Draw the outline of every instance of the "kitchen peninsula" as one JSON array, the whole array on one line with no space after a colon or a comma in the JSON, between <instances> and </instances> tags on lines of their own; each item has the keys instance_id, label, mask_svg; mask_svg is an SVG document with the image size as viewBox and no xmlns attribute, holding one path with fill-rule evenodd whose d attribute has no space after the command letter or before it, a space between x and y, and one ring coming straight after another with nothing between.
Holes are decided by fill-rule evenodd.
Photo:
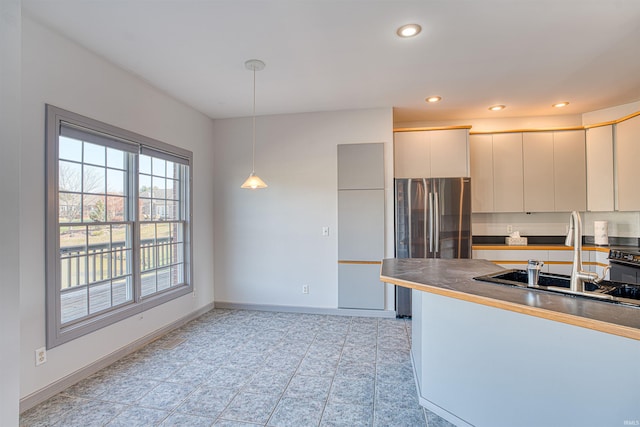
<instances>
[{"instance_id":1,"label":"kitchen peninsula","mask_svg":"<svg viewBox=\"0 0 640 427\"><path fill-rule=\"evenodd\" d=\"M473 277L498 271L502 268L485 260L403 259L385 259L382 266L381 281L413 289L412 354L421 405L460 426L568 426L637 425L640 421L640 308L551 293L474 281Z\"/></svg>"}]
</instances>

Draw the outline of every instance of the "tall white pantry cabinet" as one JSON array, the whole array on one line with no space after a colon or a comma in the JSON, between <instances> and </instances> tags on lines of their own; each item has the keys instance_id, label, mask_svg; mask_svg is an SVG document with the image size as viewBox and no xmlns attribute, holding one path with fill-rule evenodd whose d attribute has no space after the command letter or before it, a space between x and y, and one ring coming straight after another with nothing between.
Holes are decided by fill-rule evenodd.
<instances>
[{"instance_id":1,"label":"tall white pantry cabinet","mask_svg":"<svg viewBox=\"0 0 640 427\"><path fill-rule=\"evenodd\" d=\"M361 144L338 144L338 304L338 308L353 309L368 309L383 310L385 303L384 285L379 278L381 261L384 256L384 168L383 143L365 143Z\"/></svg>"}]
</instances>

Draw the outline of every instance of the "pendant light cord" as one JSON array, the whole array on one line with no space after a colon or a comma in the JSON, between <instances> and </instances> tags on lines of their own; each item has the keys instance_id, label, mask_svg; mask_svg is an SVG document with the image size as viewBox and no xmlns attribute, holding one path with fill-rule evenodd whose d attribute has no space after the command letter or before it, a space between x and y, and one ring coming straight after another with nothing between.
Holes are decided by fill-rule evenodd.
<instances>
[{"instance_id":1,"label":"pendant light cord","mask_svg":"<svg viewBox=\"0 0 640 427\"><path fill-rule=\"evenodd\" d=\"M253 140L252 149L252 174L256 173L255 172L255 144L256 146L255 139L256 139L255 134L255 116L256 94L256 70L254 66L253 71L253 99L252 122L252 127L253 131L252 142Z\"/></svg>"}]
</instances>

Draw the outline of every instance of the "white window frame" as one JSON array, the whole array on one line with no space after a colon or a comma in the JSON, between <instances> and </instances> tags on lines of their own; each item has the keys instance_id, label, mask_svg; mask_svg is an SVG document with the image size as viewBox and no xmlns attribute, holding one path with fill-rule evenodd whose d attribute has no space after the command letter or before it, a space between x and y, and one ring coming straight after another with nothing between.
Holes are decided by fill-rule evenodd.
<instances>
[{"instance_id":1,"label":"white window frame","mask_svg":"<svg viewBox=\"0 0 640 427\"><path fill-rule=\"evenodd\" d=\"M50 105L46 105L46 215L45 219L46 229L46 327L47 333L46 348L52 348L174 299L193 292L192 235L192 196L193 152L174 146ZM118 148L131 153L127 171L127 199L129 217L127 221L133 224L131 268L133 280L133 296L131 301L93 314L89 314L73 322L62 323L61 315L61 264L59 214L59 140L62 126L75 127L82 133L91 134L94 139L106 147ZM182 181L181 207L184 211L179 222L183 224L182 235L184 251L182 259L184 282L143 297L141 290L140 251L140 229L138 185L138 160L140 153L188 166Z\"/></svg>"}]
</instances>

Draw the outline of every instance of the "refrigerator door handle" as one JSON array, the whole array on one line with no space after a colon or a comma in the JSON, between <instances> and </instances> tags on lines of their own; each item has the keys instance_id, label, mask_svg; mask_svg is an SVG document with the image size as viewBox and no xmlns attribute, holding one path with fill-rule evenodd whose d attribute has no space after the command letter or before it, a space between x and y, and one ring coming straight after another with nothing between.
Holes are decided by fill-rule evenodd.
<instances>
[{"instance_id":1,"label":"refrigerator door handle","mask_svg":"<svg viewBox=\"0 0 640 427\"><path fill-rule=\"evenodd\" d=\"M407 198L408 210L407 208L408 216L407 220L408 230L408 237L407 241L408 251L408 257L411 258L412 256L412 248L413 244L412 239L413 239L412 232L412 195L411 193L412 181L413 180L409 179L407 185Z\"/></svg>"},{"instance_id":2,"label":"refrigerator door handle","mask_svg":"<svg viewBox=\"0 0 640 427\"><path fill-rule=\"evenodd\" d=\"M434 226L433 235L435 239L435 248L434 252L437 253L439 252L439 242L440 232L439 221L440 217L439 206L439 196L437 191L434 196L435 223Z\"/></svg>"},{"instance_id":3,"label":"refrigerator door handle","mask_svg":"<svg viewBox=\"0 0 640 427\"><path fill-rule=\"evenodd\" d=\"M431 191L429 194L429 204L428 208L429 216L429 252L434 252L434 201L433 194Z\"/></svg>"}]
</instances>

